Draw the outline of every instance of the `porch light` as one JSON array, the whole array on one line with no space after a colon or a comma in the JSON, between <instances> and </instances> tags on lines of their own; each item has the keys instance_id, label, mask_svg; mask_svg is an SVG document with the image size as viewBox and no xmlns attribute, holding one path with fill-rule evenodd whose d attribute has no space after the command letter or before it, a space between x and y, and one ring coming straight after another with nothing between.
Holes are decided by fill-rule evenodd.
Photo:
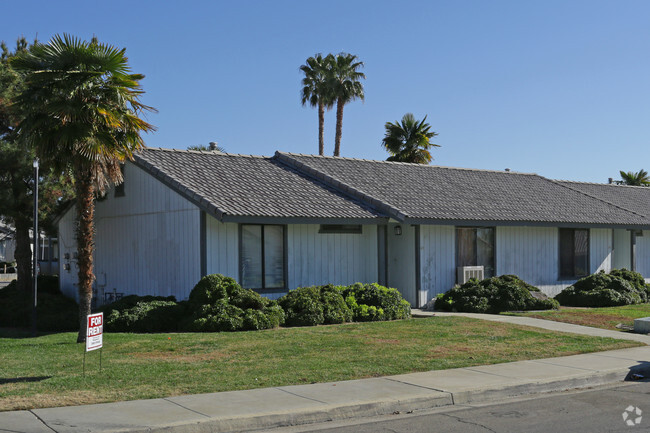
<instances>
[{"instance_id":1,"label":"porch light","mask_svg":"<svg viewBox=\"0 0 650 433\"><path fill-rule=\"evenodd\" d=\"M402 235L402 229L400 225L394 227L394 233L397 237L398 236Z\"/></svg>"}]
</instances>

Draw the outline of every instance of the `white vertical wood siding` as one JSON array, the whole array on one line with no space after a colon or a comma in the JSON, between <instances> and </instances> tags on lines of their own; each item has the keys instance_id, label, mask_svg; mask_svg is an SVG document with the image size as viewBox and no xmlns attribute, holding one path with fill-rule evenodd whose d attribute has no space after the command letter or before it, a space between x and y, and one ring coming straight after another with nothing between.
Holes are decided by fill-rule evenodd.
<instances>
[{"instance_id":1,"label":"white vertical wood siding","mask_svg":"<svg viewBox=\"0 0 650 433\"><path fill-rule=\"evenodd\" d=\"M206 215L206 270L207 274L222 274L239 281L239 245L238 224L234 223L222 223L212 216Z\"/></svg>"},{"instance_id":2,"label":"white vertical wood siding","mask_svg":"<svg viewBox=\"0 0 650 433\"><path fill-rule=\"evenodd\" d=\"M358 282L371 283L378 281L377 227L372 225L362 225L362 234L319 234L319 224L289 224L287 228L288 285L289 289L306 286L327 284L346 285Z\"/></svg>"},{"instance_id":3,"label":"white vertical wood siding","mask_svg":"<svg viewBox=\"0 0 650 433\"><path fill-rule=\"evenodd\" d=\"M421 279L420 286L420 304L423 305L438 294L446 292L454 286L455 282L455 226L423 225L420 228L420 260L421 270L420 275Z\"/></svg>"},{"instance_id":4,"label":"white vertical wood siding","mask_svg":"<svg viewBox=\"0 0 650 433\"><path fill-rule=\"evenodd\" d=\"M631 235L629 230L621 229L614 229L614 246L612 262L612 267L616 269L623 269L621 268L631 269Z\"/></svg>"},{"instance_id":5,"label":"white vertical wood siding","mask_svg":"<svg viewBox=\"0 0 650 433\"><path fill-rule=\"evenodd\" d=\"M58 225L59 267L59 278L61 291L67 296L71 298L77 299L77 275L78 269L75 254L77 250L74 230L76 214L76 209L73 205L62 217ZM70 265L70 270L65 270L66 265ZM66 253L68 258L66 260Z\"/></svg>"},{"instance_id":6,"label":"white vertical wood siding","mask_svg":"<svg viewBox=\"0 0 650 433\"><path fill-rule=\"evenodd\" d=\"M549 296L554 296L568 286L572 284L577 280L559 280L559 229L552 227L497 227L496 234L496 258L497 274L515 274L525 281L536 286ZM610 229L590 229L590 272L596 272L602 269L606 271L611 270L612 242L612 233Z\"/></svg>"},{"instance_id":7,"label":"white vertical wood siding","mask_svg":"<svg viewBox=\"0 0 650 433\"><path fill-rule=\"evenodd\" d=\"M650 230L643 230L643 236L636 236L636 271L640 273L645 277L646 281L650 281Z\"/></svg>"},{"instance_id":8,"label":"white vertical wood siding","mask_svg":"<svg viewBox=\"0 0 650 433\"><path fill-rule=\"evenodd\" d=\"M593 273L603 270L608 273L612 268L613 237L611 229L590 229L590 272Z\"/></svg>"},{"instance_id":9,"label":"white vertical wood siding","mask_svg":"<svg viewBox=\"0 0 650 433\"><path fill-rule=\"evenodd\" d=\"M113 190L109 191L105 200L96 202L96 236L95 269L97 296L103 299L103 293L115 290L124 294L174 296L179 300L186 299L200 277L200 212L198 208L135 165L127 163L125 169L125 196L116 198ZM75 213L69 211L60 222L60 233L65 239L60 241L62 257L69 247L71 233L74 244L73 226ZM63 271L67 276L62 278L61 285L66 294L77 289L69 286L76 281L76 269L73 265L71 272Z\"/></svg>"}]
</instances>

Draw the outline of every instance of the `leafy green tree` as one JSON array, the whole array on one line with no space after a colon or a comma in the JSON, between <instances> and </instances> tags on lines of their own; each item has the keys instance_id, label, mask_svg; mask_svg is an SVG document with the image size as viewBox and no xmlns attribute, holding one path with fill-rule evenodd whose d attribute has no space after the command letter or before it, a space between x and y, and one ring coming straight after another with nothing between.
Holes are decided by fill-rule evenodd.
<instances>
[{"instance_id":1,"label":"leafy green tree","mask_svg":"<svg viewBox=\"0 0 650 433\"><path fill-rule=\"evenodd\" d=\"M650 186L650 177L648 177L648 172L642 169L636 173L631 171L627 172L621 171L620 172L622 183L626 185L639 186Z\"/></svg>"},{"instance_id":2,"label":"leafy green tree","mask_svg":"<svg viewBox=\"0 0 650 433\"><path fill-rule=\"evenodd\" d=\"M328 80L328 86L332 92L332 96L336 102L336 128L334 156L340 156L340 148L342 132L343 109L346 104L358 98L362 100L365 98L363 85L360 80L366 78L364 73L358 71L364 66L363 62L359 61L356 55L345 53L341 53L336 55L332 64L332 73Z\"/></svg>"},{"instance_id":3,"label":"leafy green tree","mask_svg":"<svg viewBox=\"0 0 650 433\"><path fill-rule=\"evenodd\" d=\"M433 159L429 151L430 148L440 146L430 142L430 139L438 135L436 132L430 131L431 127L426 121L426 116L419 122L412 113L408 113L403 116L401 122L397 121L393 123L389 122L385 124L386 133L382 141L382 145L391 155L387 160L392 161L427 164Z\"/></svg>"},{"instance_id":4,"label":"leafy green tree","mask_svg":"<svg viewBox=\"0 0 650 433\"><path fill-rule=\"evenodd\" d=\"M23 85L23 77L9 66L9 59L18 53L27 51L30 47L24 37L17 40L15 51L11 52L3 41L0 45L1 49L0 62L0 213L5 221L13 225L15 232L16 249L14 254L17 264L17 283L20 290L29 291L31 286L32 266L32 253L30 243L30 230L33 226L33 194L34 184L32 164L35 156L34 152L16 140L15 129L20 119L20 111L11 103ZM71 180L43 165L39 178L39 227L53 234L52 220L64 200L71 197Z\"/></svg>"},{"instance_id":5,"label":"leafy green tree","mask_svg":"<svg viewBox=\"0 0 650 433\"><path fill-rule=\"evenodd\" d=\"M10 65L16 70L25 74L25 87L16 98L15 102L25 114L18 126L19 137L34 148L38 156L62 171L71 170L74 176L77 214L76 237L78 253L78 273L80 326L77 342L85 341L86 317L91 311L93 272L95 196L102 194L111 183L117 184L122 181L120 165L125 159L132 159L133 152L145 147L140 133L154 130L153 126L140 118L140 114L154 109L141 103L140 98L143 93L140 82L145 76L132 73L124 50L92 40L90 43L65 34L55 36L46 44L35 44L30 51L20 53L10 60Z\"/></svg>"},{"instance_id":6,"label":"leafy green tree","mask_svg":"<svg viewBox=\"0 0 650 433\"><path fill-rule=\"evenodd\" d=\"M308 104L312 107L317 107L318 111L319 133L319 155L324 155L324 117L325 109L330 110L335 102L330 84L332 71L335 58L331 53L324 57L319 53L314 56L307 59L306 64L299 67L305 76L302 80L301 101L303 106Z\"/></svg>"}]
</instances>

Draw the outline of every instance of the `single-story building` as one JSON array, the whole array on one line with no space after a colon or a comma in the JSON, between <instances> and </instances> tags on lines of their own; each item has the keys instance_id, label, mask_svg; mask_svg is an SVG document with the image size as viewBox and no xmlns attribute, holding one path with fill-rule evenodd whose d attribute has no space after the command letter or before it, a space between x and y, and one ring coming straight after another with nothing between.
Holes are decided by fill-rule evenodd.
<instances>
[{"instance_id":1,"label":"single-story building","mask_svg":"<svg viewBox=\"0 0 650 433\"><path fill-rule=\"evenodd\" d=\"M96 206L96 298L100 301L122 294L175 296L178 300L187 298L194 285L204 274L219 273L235 278L239 283L274 299L299 286L333 283L375 282L397 288L415 308L477 272L485 276L515 274L552 296L588 273L625 267L650 275L650 188L558 181L527 173L468 169L277 152L273 157L162 149L145 149L124 165L124 183L110 191ZM76 248L74 234L74 205L59 217L60 278L62 292L76 298Z\"/></svg>"}]
</instances>

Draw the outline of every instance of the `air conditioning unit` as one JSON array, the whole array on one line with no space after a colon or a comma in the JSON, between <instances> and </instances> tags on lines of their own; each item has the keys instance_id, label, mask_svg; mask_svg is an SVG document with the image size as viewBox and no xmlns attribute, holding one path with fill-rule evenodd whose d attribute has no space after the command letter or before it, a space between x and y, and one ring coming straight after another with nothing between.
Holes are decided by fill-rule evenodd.
<instances>
[{"instance_id":1,"label":"air conditioning unit","mask_svg":"<svg viewBox=\"0 0 650 433\"><path fill-rule=\"evenodd\" d=\"M472 278L480 280L484 279L484 266L464 266L457 268L457 282L462 285L468 281Z\"/></svg>"}]
</instances>

